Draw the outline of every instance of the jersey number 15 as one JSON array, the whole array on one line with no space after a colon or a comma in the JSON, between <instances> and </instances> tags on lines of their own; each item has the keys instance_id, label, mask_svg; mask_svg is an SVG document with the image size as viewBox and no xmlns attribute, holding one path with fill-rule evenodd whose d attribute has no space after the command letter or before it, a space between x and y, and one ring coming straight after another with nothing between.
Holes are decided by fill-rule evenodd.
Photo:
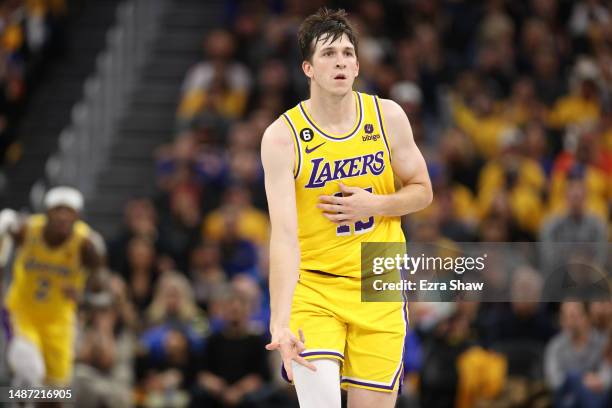
<instances>
[{"instance_id":1,"label":"jersey number 15","mask_svg":"<svg viewBox=\"0 0 612 408\"><path fill-rule=\"evenodd\" d=\"M356 221L353 225L354 235L362 234L369 231L373 229L374 225L374 216L370 216L367 221ZM341 225L336 228L336 236L347 236L351 235L351 225ZM333 195L341 198L343 196L342 192L338 192ZM373 192L373 188L368 186L365 190L371 193Z\"/></svg>"}]
</instances>

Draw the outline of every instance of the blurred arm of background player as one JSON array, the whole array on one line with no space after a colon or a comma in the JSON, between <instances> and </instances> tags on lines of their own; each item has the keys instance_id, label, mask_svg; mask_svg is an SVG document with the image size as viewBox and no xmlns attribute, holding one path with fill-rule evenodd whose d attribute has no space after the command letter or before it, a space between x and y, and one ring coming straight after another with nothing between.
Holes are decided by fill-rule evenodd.
<instances>
[{"instance_id":1,"label":"blurred arm of background player","mask_svg":"<svg viewBox=\"0 0 612 408\"><path fill-rule=\"evenodd\" d=\"M340 190L344 193L344 197L328 196L321 196L321 203L317 206L324 211L324 215L333 222L344 224L352 223L374 215L383 216L401 216L418 211L426 207L432 202L433 196L431 183L425 161L415 142L409 121L404 111L398 104L391 100L381 99L380 102L385 121L385 134L389 143L392 157L391 163L394 174L401 182L402 186L395 194L377 195L357 187L348 187L340 182Z\"/></svg>"},{"instance_id":2,"label":"blurred arm of background player","mask_svg":"<svg viewBox=\"0 0 612 408\"><path fill-rule=\"evenodd\" d=\"M286 125L280 117L266 129L263 135L261 153L265 176L265 185L271 222L270 257L270 276L271 318L270 329L272 337L271 343L265 347L269 350L279 350L289 379L293 378L291 364L292 359L314 371L314 366L298 355L304 350L303 338L299 339L289 330L289 322L292 299L298 278L298 273L300 254L298 239L298 227L293 169L294 165L294 152L292 136Z\"/></svg>"},{"instance_id":3,"label":"blurred arm of background player","mask_svg":"<svg viewBox=\"0 0 612 408\"><path fill-rule=\"evenodd\" d=\"M83 245L81 251L81 257L83 264L88 270L89 274L87 284L87 289L95 292L109 289L109 281L110 277L106 267L106 248L103 237L96 230L91 230L89 237L83 241Z\"/></svg>"},{"instance_id":4,"label":"blurred arm of background player","mask_svg":"<svg viewBox=\"0 0 612 408\"><path fill-rule=\"evenodd\" d=\"M23 223L25 219L18 213L11 209L3 209L0 213L0 293L3 293L4 271L6 267L14 245L16 246L20 245L23 240L24 232L25 231Z\"/></svg>"},{"instance_id":5,"label":"blurred arm of background player","mask_svg":"<svg viewBox=\"0 0 612 408\"><path fill-rule=\"evenodd\" d=\"M87 280L85 286L85 290L88 294L111 291L110 284L110 280L111 276L105 266L106 249L104 241L102 237L98 232L91 230L89 236L83 242L81 248L81 257L82 265L87 271ZM68 286L63 289L65 295L78 302L82 300L81 296L85 295L75 287Z\"/></svg>"}]
</instances>

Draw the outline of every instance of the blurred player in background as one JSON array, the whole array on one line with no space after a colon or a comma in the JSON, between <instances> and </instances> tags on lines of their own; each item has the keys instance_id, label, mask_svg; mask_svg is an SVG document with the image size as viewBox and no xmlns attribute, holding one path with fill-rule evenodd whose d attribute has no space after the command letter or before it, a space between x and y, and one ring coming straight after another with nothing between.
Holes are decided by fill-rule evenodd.
<instances>
[{"instance_id":1,"label":"blurred player in background","mask_svg":"<svg viewBox=\"0 0 612 408\"><path fill-rule=\"evenodd\" d=\"M44 200L47 214L37 214L24 218L8 208L0 212L0 237L11 236L16 246L15 259L12 266L12 279L4 301L3 320L9 339L7 359L14 376L13 386L17 388L28 388L45 385L54 387L69 386L72 376L74 343L76 323L76 310L87 280L86 270L90 273L89 280L99 282L102 260L97 242L99 237L88 225L79 219L83 204L83 197L79 191L68 187L55 187L47 193Z\"/></svg>"},{"instance_id":2,"label":"blurred player in background","mask_svg":"<svg viewBox=\"0 0 612 408\"><path fill-rule=\"evenodd\" d=\"M353 84L359 72L357 37L344 12L322 9L303 22L297 35L303 59L302 68L310 83L310 98L288 111L267 128L262 140L262 159L272 227L270 255L271 327L272 340L267 349L280 351L288 379L294 380L301 408L340 407L340 385L348 391L349 408L394 406L402 374L402 356L407 325L406 308L402 302L361 303L361 242L405 242L399 217L425 208L432 201L432 190L424 159L414 141L409 121L401 107L392 101L353 91ZM394 178L402 183L396 191Z\"/></svg>"}]
</instances>

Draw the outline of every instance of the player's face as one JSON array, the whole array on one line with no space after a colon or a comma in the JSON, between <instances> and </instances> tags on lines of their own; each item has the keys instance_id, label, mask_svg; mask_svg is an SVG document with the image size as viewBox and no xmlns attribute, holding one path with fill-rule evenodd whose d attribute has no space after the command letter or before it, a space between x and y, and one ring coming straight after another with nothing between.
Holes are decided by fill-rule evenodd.
<instances>
[{"instance_id":1,"label":"player's face","mask_svg":"<svg viewBox=\"0 0 612 408\"><path fill-rule=\"evenodd\" d=\"M68 236L71 232L74 224L78 218L78 213L73 209L63 206L59 206L48 210L47 214L50 226L55 233L64 236Z\"/></svg>"},{"instance_id":2,"label":"player's face","mask_svg":"<svg viewBox=\"0 0 612 408\"><path fill-rule=\"evenodd\" d=\"M311 61L303 61L303 67L304 72L314 84L335 95L343 95L351 91L354 81L358 74L359 68L354 46L346 35L344 35L332 42L330 38L325 42L320 40L315 45L315 49Z\"/></svg>"}]
</instances>

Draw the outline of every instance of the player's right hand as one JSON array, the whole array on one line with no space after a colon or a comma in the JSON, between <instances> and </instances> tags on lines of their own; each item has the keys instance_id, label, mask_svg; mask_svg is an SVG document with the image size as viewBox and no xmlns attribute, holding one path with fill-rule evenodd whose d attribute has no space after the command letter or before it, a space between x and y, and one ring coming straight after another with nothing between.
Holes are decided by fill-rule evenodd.
<instances>
[{"instance_id":1,"label":"player's right hand","mask_svg":"<svg viewBox=\"0 0 612 408\"><path fill-rule=\"evenodd\" d=\"M272 333L272 340L266 347L267 350L279 350L287 376L290 381L293 381L293 375L291 362L295 361L299 364L308 368L313 371L316 371L316 367L305 359L300 354L305 350L304 341L305 343L303 332L299 329L300 340L293 334L289 328L283 328Z\"/></svg>"}]
</instances>

